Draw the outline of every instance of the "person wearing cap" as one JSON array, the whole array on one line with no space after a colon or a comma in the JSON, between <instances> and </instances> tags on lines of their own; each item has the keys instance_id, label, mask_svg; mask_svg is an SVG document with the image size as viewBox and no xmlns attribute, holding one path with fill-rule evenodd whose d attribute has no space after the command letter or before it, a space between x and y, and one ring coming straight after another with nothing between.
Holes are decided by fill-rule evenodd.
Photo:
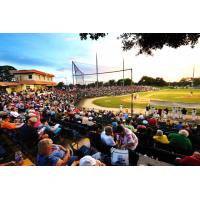
<instances>
[{"instance_id":1,"label":"person wearing cap","mask_svg":"<svg viewBox=\"0 0 200 200\"><path fill-rule=\"evenodd\" d=\"M164 135L162 130L157 130L156 134L157 135L153 136L153 139L157 142L164 144L169 144L169 141L166 135Z\"/></svg>"},{"instance_id":2,"label":"person wearing cap","mask_svg":"<svg viewBox=\"0 0 200 200\"><path fill-rule=\"evenodd\" d=\"M189 133L187 130L183 129L182 130L181 129L177 135L177 133L173 133L169 134L168 138L170 142L169 144L173 146L176 146L183 149L188 150L192 150L192 144L189 138L188 139Z\"/></svg>"},{"instance_id":3,"label":"person wearing cap","mask_svg":"<svg viewBox=\"0 0 200 200\"><path fill-rule=\"evenodd\" d=\"M105 129L101 134L101 141L106 145L110 147L112 147L116 145L116 144L113 137L113 131L111 126L106 126Z\"/></svg>"},{"instance_id":4,"label":"person wearing cap","mask_svg":"<svg viewBox=\"0 0 200 200\"><path fill-rule=\"evenodd\" d=\"M105 164L100 161L95 159L91 156L84 156L84 157L80 159L79 164L79 166L105 166Z\"/></svg>"},{"instance_id":5,"label":"person wearing cap","mask_svg":"<svg viewBox=\"0 0 200 200\"><path fill-rule=\"evenodd\" d=\"M47 138L39 141L38 146L38 153L36 161L36 165L39 166L62 166L71 165L74 160L77 160L77 157L71 157L70 154L70 150L71 149L62 147L59 145L54 145L52 140Z\"/></svg>"}]
</instances>

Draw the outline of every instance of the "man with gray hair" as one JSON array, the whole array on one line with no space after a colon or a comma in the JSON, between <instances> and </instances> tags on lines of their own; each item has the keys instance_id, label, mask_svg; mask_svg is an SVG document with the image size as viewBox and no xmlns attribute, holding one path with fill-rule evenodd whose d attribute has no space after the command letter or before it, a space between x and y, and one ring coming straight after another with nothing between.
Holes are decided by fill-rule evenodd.
<instances>
[{"instance_id":1,"label":"man with gray hair","mask_svg":"<svg viewBox=\"0 0 200 200\"><path fill-rule=\"evenodd\" d=\"M105 129L101 134L101 141L106 145L112 147L116 145L116 144L113 137L113 131L111 126L106 126Z\"/></svg>"},{"instance_id":2,"label":"man with gray hair","mask_svg":"<svg viewBox=\"0 0 200 200\"><path fill-rule=\"evenodd\" d=\"M183 129L181 130L177 133L172 133L168 135L169 141L170 141L170 145L174 146L187 150L192 150L192 144L189 138L188 139L189 133L187 130Z\"/></svg>"}]
</instances>

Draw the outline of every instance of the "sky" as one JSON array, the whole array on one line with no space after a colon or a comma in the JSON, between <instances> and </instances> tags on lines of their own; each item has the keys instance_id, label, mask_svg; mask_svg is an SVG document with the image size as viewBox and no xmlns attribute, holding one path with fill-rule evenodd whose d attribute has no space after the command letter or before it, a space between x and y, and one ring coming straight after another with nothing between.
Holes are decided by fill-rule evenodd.
<instances>
[{"instance_id":1,"label":"sky","mask_svg":"<svg viewBox=\"0 0 200 200\"><path fill-rule=\"evenodd\" d=\"M186 46L175 49L165 47L161 50L156 50L153 56L141 55L136 55L139 49L134 49L124 52L121 47L121 40L117 39L120 33L109 33L107 37L99 39L98 41L93 41L89 39L85 41L80 40L78 33L23 33L25 34L17 33L0 33L0 65L11 65L18 69L35 69L55 74L54 80L57 82L62 81L68 84L72 82L72 61L74 61L83 73L91 73L95 72L96 56L96 52L98 58L99 72L109 71L122 69L124 57L125 68L133 68L133 79L136 83L143 75L154 77L162 77L167 81L178 81L183 77L191 77L193 72L193 67L195 67L195 77L200 77L200 44L198 43L196 47L192 49L190 46ZM99 81L106 81L109 79L114 79L116 80L122 78L122 73L114 73L107 75L99 75ZM92 76L88 77L85 77L85 81L91 82L96 80L96 76ZM130 78L130 71L125 72L125 78Z\"/></svg>"}]
</instances>

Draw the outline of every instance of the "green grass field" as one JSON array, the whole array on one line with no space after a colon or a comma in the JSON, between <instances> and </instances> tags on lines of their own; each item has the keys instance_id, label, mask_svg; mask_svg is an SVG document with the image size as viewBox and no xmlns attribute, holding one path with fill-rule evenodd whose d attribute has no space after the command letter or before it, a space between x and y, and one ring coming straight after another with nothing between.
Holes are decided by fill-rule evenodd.
<instances>
[{"instance_id":1,"label":"green grass field","mask_svg":"<svg viewBox=\"0 0 200 200\"><path fill-rule=\"evenodd\" d=\"M148 104L150 100L158 100L171 102L190 103L200 103L200 89L162 89L158 91L142 92L138 93L139 97L134 103L134 107L137 108L145 108L147 104ZM113 108L119 108L119 105L122 104L124 108L130 108L131 96L132 95L128 95L124 96L111 96L99 99L93 101L94 104L99 106ZM158 108L164 108L167 106L155 106ZM192 109L188 109L189 113ZM170 106L169 109L171 109ZM199 109L198 112L200 112Z\"/></svg>"}]
</instances>

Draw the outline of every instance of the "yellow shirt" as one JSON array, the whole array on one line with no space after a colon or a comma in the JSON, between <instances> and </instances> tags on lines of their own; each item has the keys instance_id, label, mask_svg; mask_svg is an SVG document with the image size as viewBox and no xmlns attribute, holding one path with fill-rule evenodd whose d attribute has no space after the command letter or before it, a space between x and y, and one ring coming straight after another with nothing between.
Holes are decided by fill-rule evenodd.
<instances>
[{"instance_id":1,"label":"yellow shirt","mask_svg":"<svg viewBox=\"0 0 200 200\"><path fill-rule=\"evenodd\" d=\"M163 144L169 144L169 141L166 135L161 135L163 136L153 136L153 139L157 141L158 142L159 142Z\"/></svg>"}]
</instances>

